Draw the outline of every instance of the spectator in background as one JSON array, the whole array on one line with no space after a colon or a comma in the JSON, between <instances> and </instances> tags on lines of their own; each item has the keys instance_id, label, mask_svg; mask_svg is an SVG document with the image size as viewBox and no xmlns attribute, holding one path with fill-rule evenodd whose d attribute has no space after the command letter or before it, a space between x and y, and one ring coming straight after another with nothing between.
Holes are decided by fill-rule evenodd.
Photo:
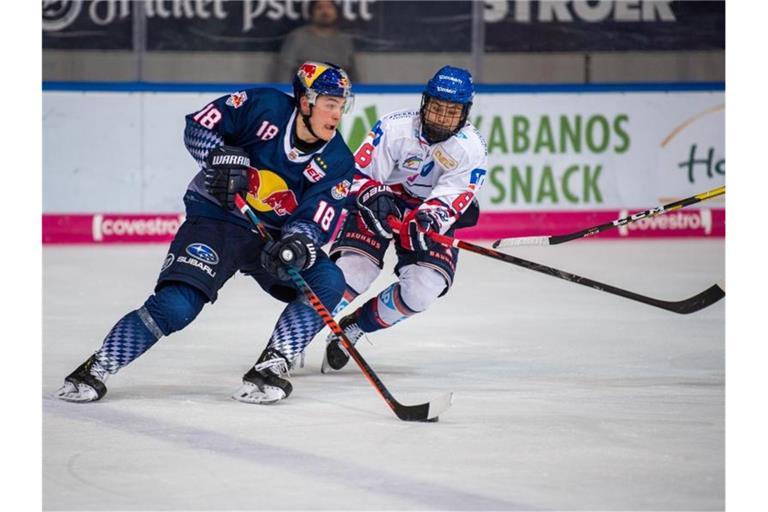
<instances>
[{"instance_id":1,"label":"spectator in background","mask_svg":"<svg viewBox=\"0 0 768 512\"><path fill-rule=\"evenodd\" d=\"M340 13L337 4L330 0L312 0L309 5L310 24L297 28L287 34L278 54L275 69L274 82L286 82L300 65L307 60L324 62L329 61L336 63L347 71L350 80L354 83L359 80L358 70L355 60L354 40L352 35L340 32L338 28Z\"/></svg>"}]
</instances>

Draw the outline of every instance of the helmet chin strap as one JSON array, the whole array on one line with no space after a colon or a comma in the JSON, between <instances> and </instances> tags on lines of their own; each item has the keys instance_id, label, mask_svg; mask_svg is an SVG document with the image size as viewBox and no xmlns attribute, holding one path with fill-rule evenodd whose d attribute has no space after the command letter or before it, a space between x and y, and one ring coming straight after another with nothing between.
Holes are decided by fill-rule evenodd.
<instances>
[{"instance_id":1,"label":"helmet chin strap","mask_svg":"<svg viewBox=\"0 0 768 512\"><path fill-rule=\"evenodd\" d=\"M303 121L305 126L311 135L319 140L324 140L316 134L312 128L310 120L312 113L313 105L309 106L310 111L310 115L303 114L300 110L299 112L300 116Z\"/></svg>"}]
</instances>

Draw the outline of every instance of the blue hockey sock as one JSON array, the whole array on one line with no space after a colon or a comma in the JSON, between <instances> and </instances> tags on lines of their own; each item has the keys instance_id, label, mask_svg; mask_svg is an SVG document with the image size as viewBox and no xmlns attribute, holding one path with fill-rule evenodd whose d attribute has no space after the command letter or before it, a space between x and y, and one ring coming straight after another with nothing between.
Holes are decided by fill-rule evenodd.
<instances>
[{"instance_id":1,"label":"blue hockey sock","mask_svg":"<svg viewBox=\"0 0 768 512\"><path fill-rule=\"evenodd\" d=\"M356 311L356 318L358 327L364 332L372 332L389 327L416 313L405 304L400 295L400 287L399 283L395 283L390 286L368 301Z\"/></svg>"},{"instance_id":2,"label":"blue hockey sock","mask_svg":"<svg viewBox=\"0 0 768 512\"><path fill-rule=\"evenodd\" d=\"M288 304L278 319L274 330L270 338L269 346L280 352L289 362L299 355L325 325L322 319L314 309L305 302L302 297Z\"/></svg>"},{"instance_id":3,"label":"blue hockey sock","mask_svg":"<svg viewBox=\"0 0 768 512\"><path fill-rule=\"evenodd\" d=\"M163 334L149 315L145 307L130 312L120 319L104 339L102 346L95 354L99 364L111 374L113 374L148 350Z\"/></svg>"},{"instance_id":4,"label":"blue hockey sock","mask_svg":"<svg viewBox=\"0 0 768 512\"><path fill-rule=\"evenodd\" d=\"M331 315L335 317L349 305L359 294L348 285L347 285L341 299L337 305L332 312Z\"/></svg>"},{"instance_id":5,"label":"blue hockey sock","mask_svg":"<svg viewBox=\"0 0 768 512\"><path fill-rule=\"evenodd\" d=\"M204 294L191 286L181 283L173 283L162 288L154 295L150 296L141 308L130 312L120 319L104 339L102 346L96 353L96 360L112 375L144 353L163 336L182 329L196 317L208 299Z\"/></svg>"}]
</instances>

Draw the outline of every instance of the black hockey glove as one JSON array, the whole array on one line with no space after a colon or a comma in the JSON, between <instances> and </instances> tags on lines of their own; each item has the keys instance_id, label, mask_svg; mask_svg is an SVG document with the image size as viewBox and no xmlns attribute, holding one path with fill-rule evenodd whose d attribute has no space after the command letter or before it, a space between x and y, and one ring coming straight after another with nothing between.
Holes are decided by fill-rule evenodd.
<instances>
[{"instance_id":1,"label":"black hockey glove","mask_svg":"<svg viewBox=\"0 0 768 512\"><path fill-rule=\"evenodd\" d=\"M403 222L399 233L401 245L405 248L420 253L427 253L431 250L439 250L443 247L439 242L433 241L427 234L429 231L440 232L441 225L448 219L448 212L442 208L430 208L428 209L417 209L410 212Z\"/></svg>"},{"instance_id":2,"label":"black hockey glove","mask_svg":"<svg viewBox=\"0 0 768 512\"><path fill-rule=\"evenodd\" d=\"M205 185L209 193L224 207L231 210L236 208L234 201L234 195L247 193L249 185L248 170L250 166L250 158L242 148L224 145L212 149L207 156L204 169Z\"/></svg>"},{"instance_id":3,"label":"black hockey glove","mask_svg":"<svg viewBox=\"0 0 768 512\"><path fill-rule=\"evenodd\" d=\"M287 281L291 279L285 268L286 265L300 271L310 268L317 261L318 250L317 246L311 238L301 233L295 233L286 236L280 240L268 242L261 253L260 260L263 267L270 273L277 276L279 280Z\"/></svg>"},{"instance_id":4,"label":"black hockey glove","mask_svg":"<svg viewBox=\"0 0 768 512\"><path fill-rule=\"evenodd\" d=\"M389 187L374 180L367 180L359 190L356 201L362 219L366 227L376 234L384 238L389 239L393 238L393 231L388 221L388 216L394 216L400 221L401 214L395 203L395 196Z\"/></svg>"}]
</instances>

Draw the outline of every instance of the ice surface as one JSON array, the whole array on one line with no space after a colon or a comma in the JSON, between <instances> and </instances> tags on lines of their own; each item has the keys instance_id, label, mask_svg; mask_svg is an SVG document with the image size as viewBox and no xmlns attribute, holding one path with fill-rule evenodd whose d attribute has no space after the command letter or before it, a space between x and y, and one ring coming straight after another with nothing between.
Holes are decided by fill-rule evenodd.
<instances>
[{"instance_id":1,"label":"ice surface","mask_svg":"<svg viewBox=\"0 0 768 512\"><path fill-rule=\"evenodd\" d=\"M293 373L294 395L276 406L245 405L229 398L264 345L283 305L267 297L249 277L236 276L190 327L165 339L108 381L109 394L100 403L70 404L51 397L66 375L101 345L101 339L122 315L144 302L164 259L165 245L43 248L43 505L45 510L553 510L712 510L724 508L724 301L692 315L678 315L470 253L461 254L455 287L427 313L370 336L373 346L361 340L358 348L396 398L404 404L420 403L454 390L454 405L435 423L406 423L398 420L352 362L338 374L320 375L324 332L309 347L306 367ZM715 240L605 241L591 240L557 246L508 249L510 253L656 298L679 300L698 293L724 277L724 241ZM386 271L374 286L378 290L394 278Z\"/></svg>"}]
</instances>

